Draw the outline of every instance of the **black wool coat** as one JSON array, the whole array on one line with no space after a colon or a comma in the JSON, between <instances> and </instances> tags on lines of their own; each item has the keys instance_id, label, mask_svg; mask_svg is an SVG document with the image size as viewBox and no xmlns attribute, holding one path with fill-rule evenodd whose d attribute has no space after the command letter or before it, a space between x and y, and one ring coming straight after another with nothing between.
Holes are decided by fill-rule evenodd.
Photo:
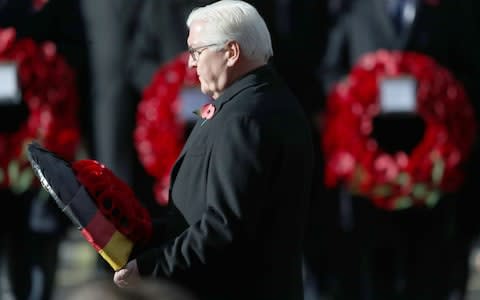
<instances>
[{"instance_id":1,"label":"black wool coat","mask_svg":"<svg viewBox=\"0 0 480 300\"><path fill-rule=\"evenodd\" d=\"M195 126L173 168L171 176L170 203L171 214L167 226L156 228L157 236L163 240L161 244L144 252L137 257L140 274L169 278L191 289L202 299L303 299L302 274L302 245L310 192L313 161L311 134L307 120L297 100L269 66L263 66L249 73L229 86L214 103L216 108L214 117L209 120L199 120Z\"/></svg>"}]
</instances>

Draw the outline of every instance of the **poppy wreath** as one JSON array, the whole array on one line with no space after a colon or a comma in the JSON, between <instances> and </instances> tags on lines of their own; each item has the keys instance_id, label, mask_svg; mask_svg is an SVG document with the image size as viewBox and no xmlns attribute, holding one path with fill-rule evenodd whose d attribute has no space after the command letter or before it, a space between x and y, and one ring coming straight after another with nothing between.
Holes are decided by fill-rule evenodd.
<instances>
[{"instance_id":1,"label":"poppy wreath","mask_svg":"<svg viewBox=\"0 0 480 300\"><path fill-rule=\"evenodd\" d=\"M76 161L72 163L72 168L78 180L86 189L91 197L95 202L96 206L103 216L112 223L114 227L134 243L146 244L150 240L152 233L152 222L149 213L140 203L129 186L117 177L113 172L97 161L85 159Z\"/></svg>"},{"instance_id":2,"label":"poppy wreath","mask_svg":"<svg viewBox=\"0 0 480 300\"><path fill-rule=\"evenodd\" d=\"M26 145L34 140L67 160L73 160L79 140L79 132L77 124L77 115L78 102L74 72L57 52L55 44L48 42L39 44L28 38L17 39L15 30L11 28L0 29L0 63L16 63L19 83L22 95L22 100L28 109L28 115L15 132L0 132L0 188L8 188L17 193L23 192L34 184L34 177L26 156Z\"/></svg>"},{"instance_id":3,"label":"poppy wreath","mask_svg":"<svg viewBox=\"0 0 480 300\"><path fill-rule=\"evenodd\" d=\"M179 55L161 67L155 74L150 85L144 91L140 102L137 107L136 124L134 135L134 143L141 163L149 174L155 178L154 190L155 198L160 205L166 205L168 201L169 178L171 169L185 142L185 122L178 117L181 107L179 96L182 89L186 87L197 87L199 83L195 70L188 68L188 51Z\"/></svg>"},{"instance_id":4,"label":"poppy wreath","mask_svg":"<svg viewBox=\"0 0 480 300\"><path fill-rule=\"evenodd\" d=\"M476 124L473 110L463 86L454 78L450 72L436 63L432 58L418 53L382 50L362 56L345 79L335 85L328 97L322 141L326 162L325 171L325 182L328 187L347 187L352 194L367 197L378 207L388 210L402 209L414 206L434 206L444 193L456 192L463 181L464 173L462 168L468 157L474 141ZM380 113L379 94L379 82L382 78L403 75L413 76L417 82L417 114L425 121L425 131L422 139L409 154L401 151L391 154L385 152L371 136L373 128L372 119Z\"/></svg>"},{"instance_id":5,"label":"poppy wreath","mask_svg":"<svg viewBox=\"0 0 480 300\"><path fill-rule=\"evenodd\" d=\"M46 149L34 141L27 146L27 155L33 170L39 181L60 209L72 222L81 233L84 238L115 271L120 269L150 242L153 230L152 222L148 212L137 199L131 189L102 164L94 160L83 160L68 162Z\"/></svg>"}]
</instances>

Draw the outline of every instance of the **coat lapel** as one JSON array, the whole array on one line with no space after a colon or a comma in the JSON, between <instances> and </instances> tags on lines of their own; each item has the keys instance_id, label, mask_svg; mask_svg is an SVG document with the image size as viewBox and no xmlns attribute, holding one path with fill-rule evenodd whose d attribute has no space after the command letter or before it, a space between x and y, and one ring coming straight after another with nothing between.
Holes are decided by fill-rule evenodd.
<instances>
[{"instance_id":1,"label":"coat lapel","mask_svg":"<svg viewBox=\"0 0 480 300\"><path fill-rule=\"evenodd\" d=\"M172 168L170 175L171 186L174 181L183 160L183 158L186 152L198 135L198 131L202 124L203 120L199 119L196 123L189 136L189 137L186 142Z\"/></svg>"}]
</instances>

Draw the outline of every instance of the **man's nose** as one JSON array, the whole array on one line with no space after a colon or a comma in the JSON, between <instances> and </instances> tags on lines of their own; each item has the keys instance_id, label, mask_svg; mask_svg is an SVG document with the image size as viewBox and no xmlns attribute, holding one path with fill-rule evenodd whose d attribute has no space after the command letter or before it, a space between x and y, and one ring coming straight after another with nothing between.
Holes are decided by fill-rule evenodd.
<instances>
[{"instance_id":1,"label":"man's nose","mask_svg":"<svg viewBox=\"0 0 480 300\"><path fill-rule=\"evenodd\" d=\"M189 55L188 58L188 66L189 68L193 68L196 67L196 60L195 62L191 55Z\"/></svg>"}]
</instances>

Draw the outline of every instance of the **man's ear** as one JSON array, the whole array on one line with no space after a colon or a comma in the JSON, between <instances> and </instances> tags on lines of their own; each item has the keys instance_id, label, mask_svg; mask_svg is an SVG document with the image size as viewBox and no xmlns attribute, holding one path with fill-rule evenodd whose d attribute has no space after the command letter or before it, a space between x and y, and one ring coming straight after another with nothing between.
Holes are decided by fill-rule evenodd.
<instances>
[{"instance_id":1,"label":"man's ear","mask_svg":"<svg viewBox=\"0 0 480 300\"><path fill-rule=\"evenodd\" d=\"M239 60L240 54L241 48L240 50L240 45L235 41L231 41L226 44L226 46L227 66L231 67L231 66L235 65L238 60Z\"/></svg>"}]
</instances>

